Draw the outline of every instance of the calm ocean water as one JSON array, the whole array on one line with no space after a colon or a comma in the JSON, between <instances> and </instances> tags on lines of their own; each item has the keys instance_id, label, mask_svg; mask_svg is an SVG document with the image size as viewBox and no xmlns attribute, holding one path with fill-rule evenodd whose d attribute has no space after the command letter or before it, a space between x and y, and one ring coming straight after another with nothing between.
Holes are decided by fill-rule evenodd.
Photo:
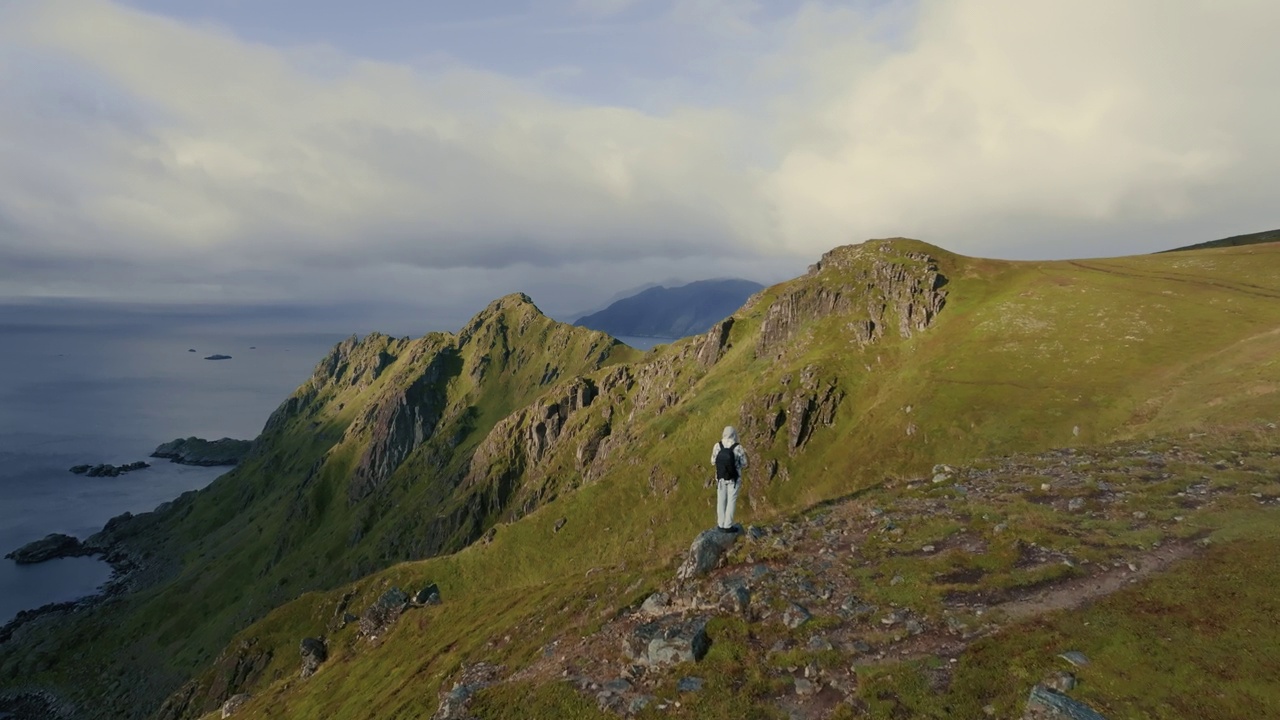
<instances>
[{"instance_id":1,"label":"calm ocean water","mask_svg":"<svg viewBox=\"0 0 1280 720\"><path fill-rule=\"evenodd\" d=\"M309 376L315 364L344 335L333 333L294 334L153 314L114 317L100 313L62 313L65 323L44 313L34 320L8 307L0 316L0 555L55 531L85 538L121 512L145 512L187 490L204 487L226 469L181 466L147 457L156 445L178 436L255 438L271 411ZM93 558L74 558L27 566L0 559L0 624L21 610L91 594L109 575L109 566ZM113 478L87 478L69 473L69 466L84 463L121 464L146 458L154 466ZM209 361L202 358L213 353L232 355L232 360Z\"/></svg>"}]
</instances>

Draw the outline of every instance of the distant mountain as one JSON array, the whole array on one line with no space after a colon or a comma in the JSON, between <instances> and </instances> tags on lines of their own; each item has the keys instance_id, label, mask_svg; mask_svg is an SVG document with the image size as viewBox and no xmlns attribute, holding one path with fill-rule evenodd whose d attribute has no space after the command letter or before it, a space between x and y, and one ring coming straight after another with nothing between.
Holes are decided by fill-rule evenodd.
<instances>
[{"instance_id":1,"label":"distant mountain","mask_svg":"<svg viewBox=\"0 0 1280 720\"><path fill-rule=\"evenodd\" d=\"M1222 239L1166 250L1160 252L1174 252L1246 245L1280 241L1280 230L1274 230L1229 237Z\"/></svg>"},{"instance_id":2,"label":"distant mountain","mask_svg":"<svg viewBox=\"0 0 1280 720\"><path fill-rule=\"evenodd\" d=\"M616 301L603 310L582 317L575 324L582 327L603 331L615 336L632 336L678 338L705 332L739 308L753 294L761 290L765 286L752 281L740 279L702 280L674 288L651 287L629 297Z\"/></svg>"}]
</instances>

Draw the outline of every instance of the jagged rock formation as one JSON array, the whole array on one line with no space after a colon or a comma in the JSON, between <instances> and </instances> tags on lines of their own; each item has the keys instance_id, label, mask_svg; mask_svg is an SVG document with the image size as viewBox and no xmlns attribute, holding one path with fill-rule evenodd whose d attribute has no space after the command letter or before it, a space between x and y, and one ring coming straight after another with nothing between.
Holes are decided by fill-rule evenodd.
<instances>
[{"instance_id":1,"label":"jagged rock formation","mask_svg":"<svg viewBox=\"0 0 1280 720\"><path fill-rule=\"evenodd\" d=\"M300 653L302 660L302 665L300 673L300 677L304 679L308 678L315 674L319 667L328 657L327 645L323 639L319 638L307 637L300 642Z\"/></svg>"}]
</instances>

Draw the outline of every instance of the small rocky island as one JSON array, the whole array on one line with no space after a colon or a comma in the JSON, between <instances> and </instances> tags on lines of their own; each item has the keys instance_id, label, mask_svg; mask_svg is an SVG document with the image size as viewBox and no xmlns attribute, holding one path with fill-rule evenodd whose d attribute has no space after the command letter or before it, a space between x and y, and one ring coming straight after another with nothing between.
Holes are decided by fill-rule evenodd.
<instances>
[{"instance_id":1,"label":"small rocky island","mask_svg":"<svg viewBox=\"0 0 1280 720\"><path fill-rule=\"evenodd\" d=\"M122 465L101 464L95 465L87 464L77 465L70 468L70 472L89 477L116 477L124 473L142 469L149 468L150 464L144 461L138 461Z\"/></svg>"},{"instance_id":2,"label":"small rocky island","mask_svg":"<svg viewBox=\"0 0 1280 720\"><path fill-rule=\"evenodd\" d=\"M232 356L221 354L214 354L203 358L206 360L225 360L232 359Z\"/></svg>"},{"instance_id":3,"label":"small rocky island","mask_svg":"<svg viewBox=\"0 0 1280 720\"><path fill-rule=\"evenodd\" d=\"M207 466L237 465L248 453L253 441L224 438L214 441L210 441L195 437L176 439L158 446L150 457L167 459L179 464Z\"/></svg>"},{"instance_id":4,"label":"small rocky island","mask_svg":"<svg viewBox=\"0 0 1280 720\"><path fill-rule=\"evenodd\" d=\"M55 533L48 535L42 539L31 542L16 550L5 555L5 559L11 559L20 564L34 564L43 562L51 559L84 556L94 554L94 550L86 547L76 538L65 534Z\"/></svg>"}]
</instances>

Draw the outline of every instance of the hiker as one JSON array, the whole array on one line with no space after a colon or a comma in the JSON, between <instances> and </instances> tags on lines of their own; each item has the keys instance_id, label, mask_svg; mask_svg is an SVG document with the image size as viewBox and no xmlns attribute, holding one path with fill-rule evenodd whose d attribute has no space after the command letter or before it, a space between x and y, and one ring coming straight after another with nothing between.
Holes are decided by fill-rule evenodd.
<instances>
[{"instance_id":1,"label":"hiker","mask_svg":"<svg viewBox=\"0 0 1280 720\"><path fill-rule=\"evenodd\" d=\"M749 465L746 455L738 440L736 429L732 426L726 426L723 431L721 440L713 446L711 460L716 470L717 484L717 516L718 528L723 531L736 532L737 528L733 524L734 509L739 492L741 473Z\"/></svg>"}]
</instances>

